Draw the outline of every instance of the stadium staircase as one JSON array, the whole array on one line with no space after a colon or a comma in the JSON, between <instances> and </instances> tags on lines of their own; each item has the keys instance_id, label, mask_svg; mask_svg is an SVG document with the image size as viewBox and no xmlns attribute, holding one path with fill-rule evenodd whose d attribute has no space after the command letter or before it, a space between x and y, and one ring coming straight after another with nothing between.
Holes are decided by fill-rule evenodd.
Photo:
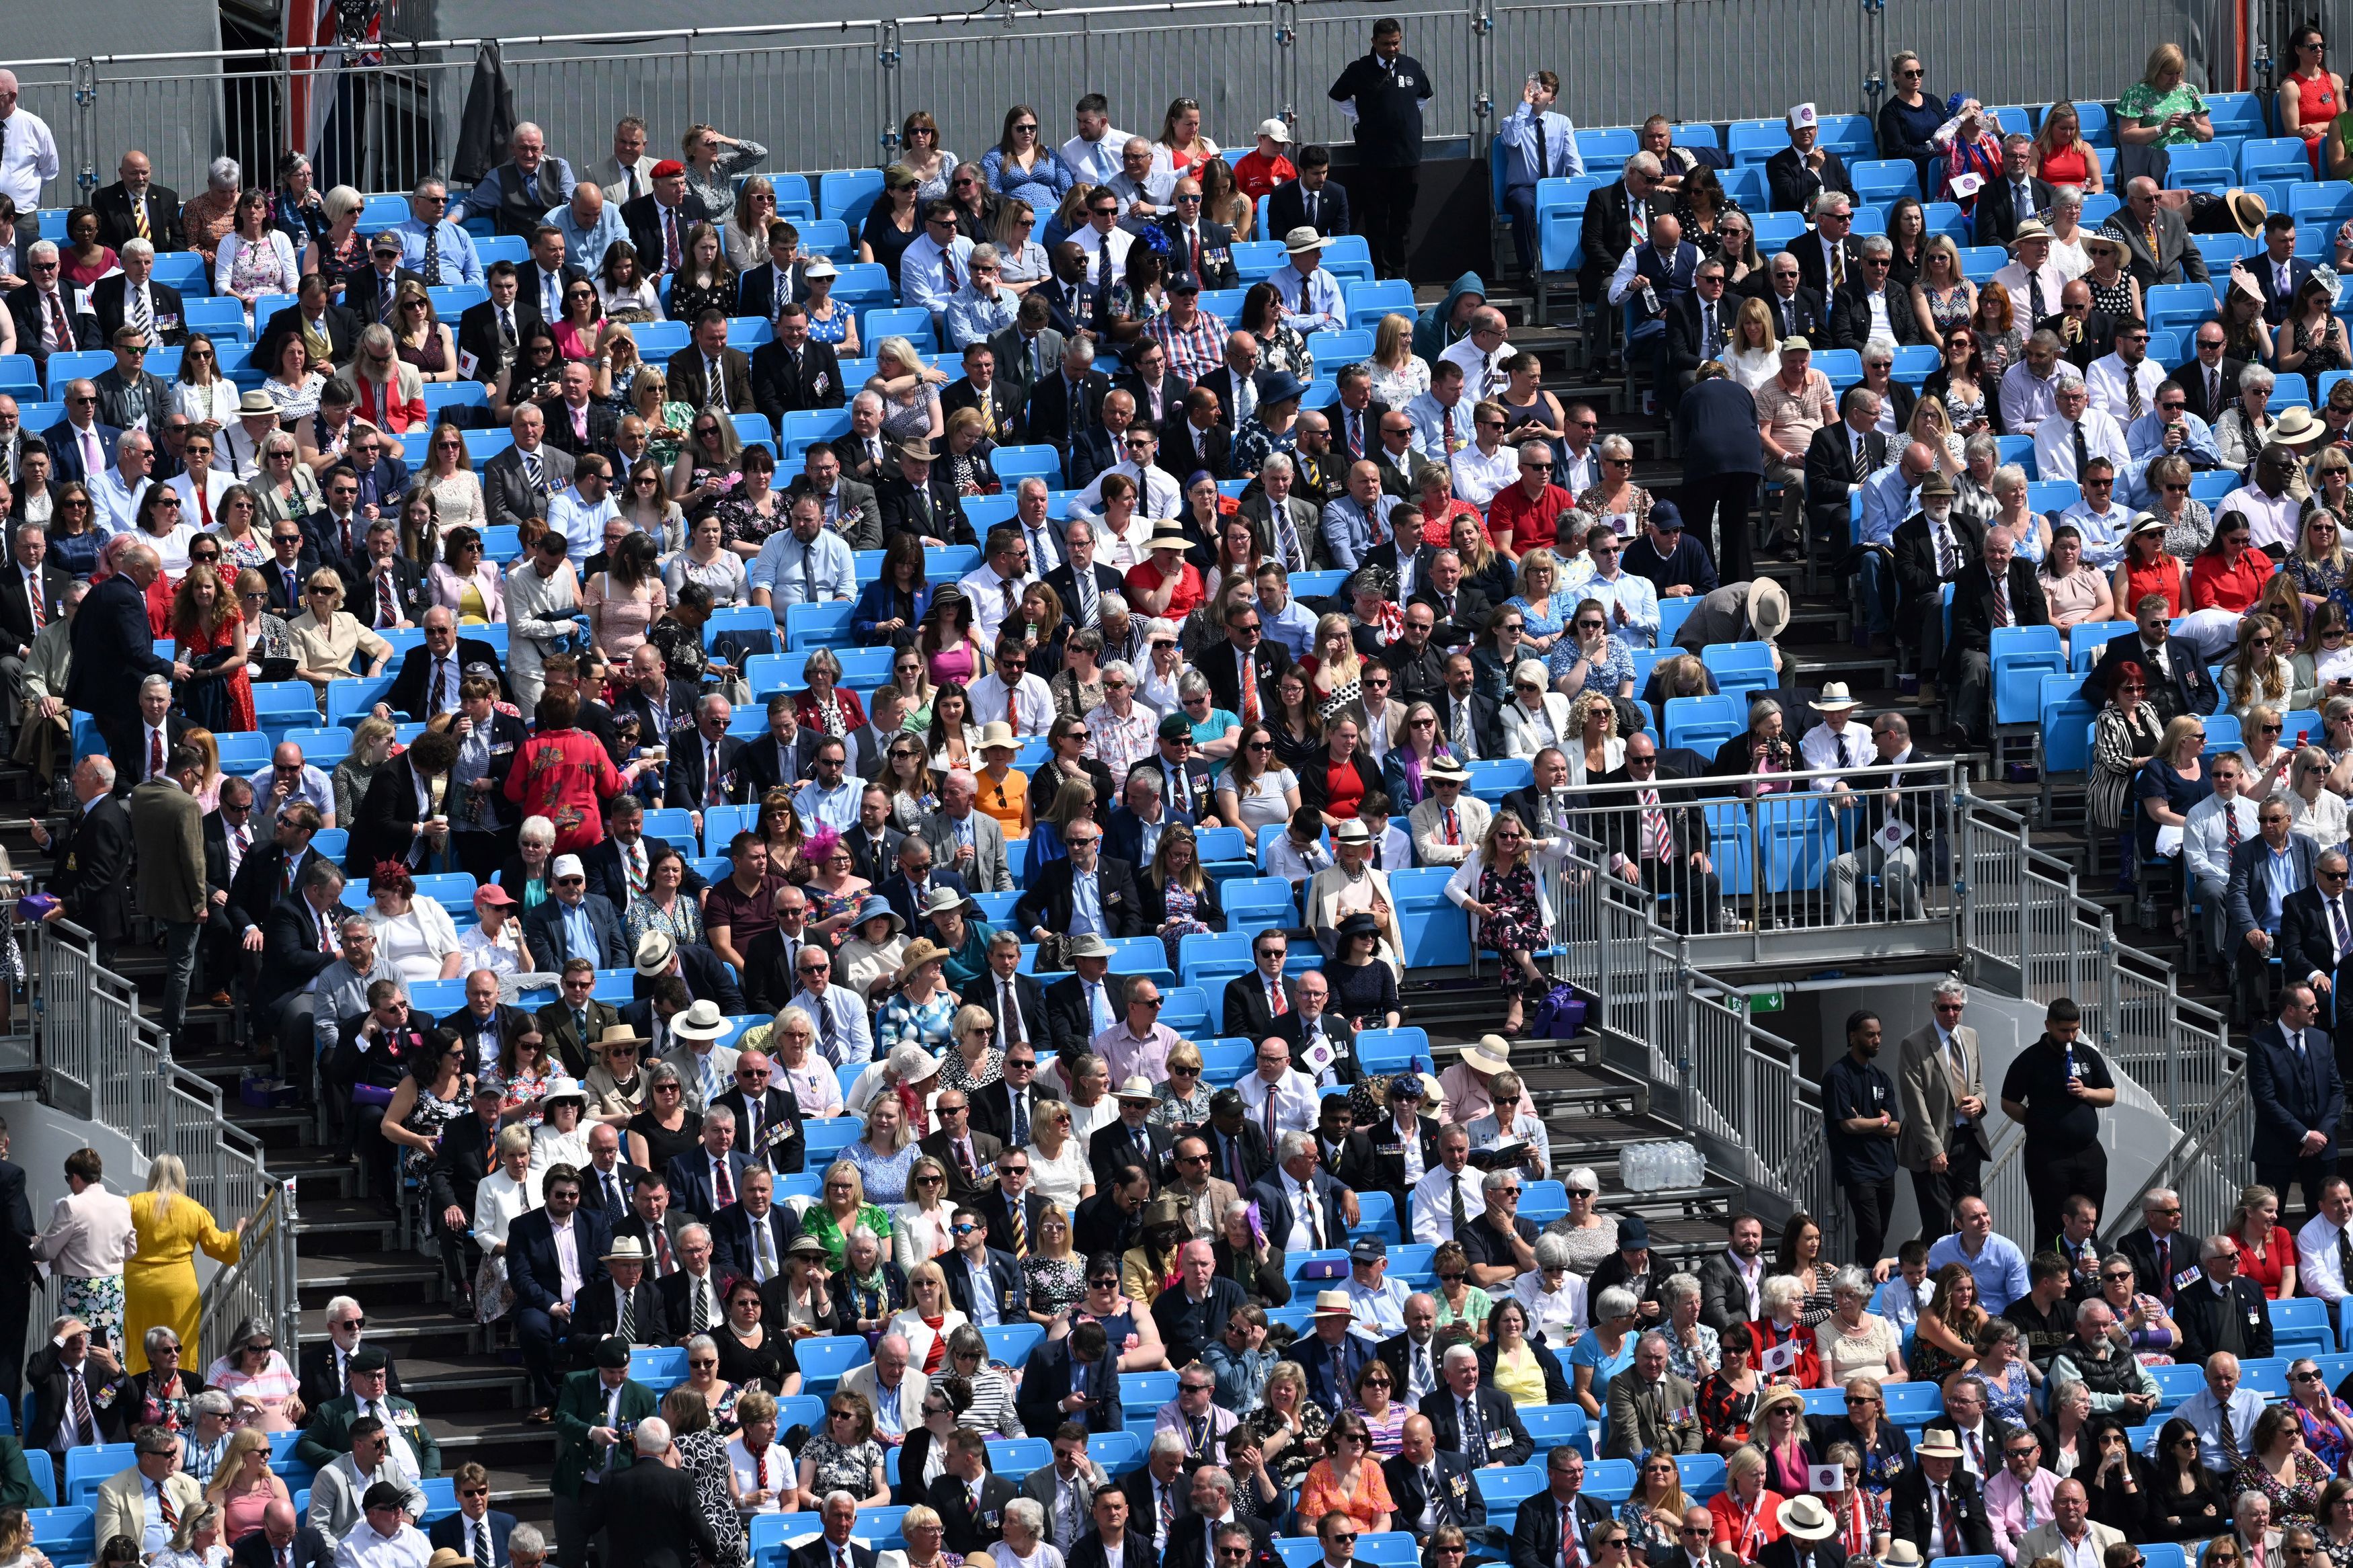
<instances>
[{"instance_id":1,"label":"stadium staircase","mask_svg":"<svg viewBox=\"0 0 2353 1568\"><path fill-rule=\"evenodd\" d=\"M398 1356L404 1386L439 1435L446 1468L472 1459L490 1469L498 1506L544 1521L554 1436L523 1422L525 1381L510 1335L453 1317L436 1259L406 1242L401 1224L321 1146L310 1110L247 1106L238 1089L255 1057L227 1011L196 1005L176 1061L164 1073L148 1021L160 995L162 960L154 945L126 945L120 962L130 986L101 981L69 939L33 942L57 994L86 995L70 1029L52 1027L38 1040L47 1100L61 1114L111 1116L154 1146L160 1130L215 1185L199 1191L223 1217L254 1211L270 1191L285 1278L239 1277L207 1312L207 1332L223 1332L238 1310L278 1300L295 1321L280 1326L281 1346L320 1336L328 1298L347 1292L365 1305L371 1338ZM1605 1209L1644 1215L1663 1260L1695 1258L1720 1241L1722 1216L1735 1208L1835 1215L1820 1157L1819 1120L1794 1050L1750 1020L1736 996L1776 975L1768 963L1700 971L1678 954L1674 938L1637 912L1627 929L1574 933L1559 962L1588 982L1606 951L1620 962L1616 991L1570 1041L1515 1041L1514 1057L1551 1133L1554 1177L1581 1163L1600 1174ZM2142 1016L2154 1035L2134 1069L2156 1069L2184 1015L2175 993L2211 998L2169 931L2143 932L2137 952L2120 949L2113 931L2135 911L2120 895L2074 890L2094 862L2076 806L2036 821L2036 785L1997 778L1974 784L1983 823L2015 822L2015 840L1987 839L1984 866L2013 866L2014 896L1978 916L1989 949L1874 959L1893 972L1964 967L1977 982L2008 981L2028 995L2125 980L2110 1017ZM1834 589L1805 565L1763 564L1788 585L1797 612L1785 643L1799 687L1846 680L1869 710L1905 711L1918 738L1934 742L1934 713L1896 689L1892 660L1853 644L1849 609ZM1638 481L1667 492L1680 479L1662 436L1618 382L1557 368L1588 363L1571 308L1555 293L1551 321L1536 321L1534 299L1500 287L1491 298L1514 317L1513 342L1544 354L1556 395L1589 402L1638 447ZM1444 1068L1462 1045L1498 1026L1502 1001L1491 980L1456 969L1417 973L1403 990L1407 1026L1425 1031L1430 1067ZM1620 1178L1620 1151L1641 1141L1696 1138L1707 1157L1708 1181L1693 1189L1630 1194ZM19 770L0 767L0 844L25 868L44 864L24 832L37 785ZM2184 1172L2226 1143L2236 1112L2225 1107L2175 1152ZM121 1065L111 1041L135 1037L129 1089L95 1064ZM2217 1040L2201 1083L2219 1089L2231 1076ZM49 1059L78 1038L69 1073Z\"/></svg>"}]
</instances>

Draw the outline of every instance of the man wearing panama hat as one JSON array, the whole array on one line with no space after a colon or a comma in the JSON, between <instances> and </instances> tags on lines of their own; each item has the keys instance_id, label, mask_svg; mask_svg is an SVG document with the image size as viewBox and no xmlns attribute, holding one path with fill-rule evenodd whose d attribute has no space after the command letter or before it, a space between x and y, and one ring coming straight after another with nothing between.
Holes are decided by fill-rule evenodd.
<instances>
[{"instance_id":1,"label":"man wearing panama hat","mask_svg":"<svg viewBox=\"0 0 2353 1568\"><path fill-rule=\"evenodd\" d=\"M1934 614L1943 584L1955 581L1980 555L1985 531L1983 523L1956 510L1956 488L1948 476L1932 471L1920 481L1917 493L1918 510L1898 524L1890 539L1891 564L1898 593L1897 627L1912 629L1897 640L1916 649L1915 673L1932 672L1942 658L1943 616Z\"/></svg>"},{"instance_id":2,"label":"man wearing panama hat","mask_svg":"<svg viewBox=\"0 0 2353 1568\"><path fill-rule=\"evenodd\" d=\"M1464 793L1471 776L1462 763L1450 755L1442 755L1421 769L1428 793L1409 815L1408 825L1418 859L1424 865L1457 867L1477 853L1486 836L1492 814L1486 803Z\"/></svg>"},{"instance_id":3,"label":"man wearing panama hat","mask_svg":"<svg viewBox=\"0 0 2353 1568\"><path fill-rule=\"evenodd\" d=\"M659 1287L649 1276L650 1255L646 1242L636 1236L617 1236L607 1246L602 1258L607 1278L583 1289L575 1300L569 1340L575 1366L588 1365L595 1348L607 1338L618 1338L638 1348L666 1344L672 1339Z\"/></svg>"},{"instance_id":4,"label":"man wearing panama hat","mask_svg":"<svg viewBox=\"0 0 2353 1568\"><path fill-rule=\"evenodd\" d=\"M1849 1557L1835 1517L1820 1499L1803 1493L1782 1501L1776 1510L1775 1521L1782 1532L1779 1538L1759 1548L1756 1559L1757 1568L1844 1568Z\"/></svg>"},{"instance_id":5,"label":"man wearing panama hat","mask_svg":"<svg viewBox=\"0 0 2353 1568\"><path fill-rule=\"evenodd\" d=\"M1898 1477L1888 1500L1894 1536L1918 1543L1932 1556L1981 1555L1996 1552L1996 1545L1978 1482L1962 1465L1963 1450L1949 1426L1928 1430L1915 1451L1916 1467Z\"/></svg>"}]
</instances>

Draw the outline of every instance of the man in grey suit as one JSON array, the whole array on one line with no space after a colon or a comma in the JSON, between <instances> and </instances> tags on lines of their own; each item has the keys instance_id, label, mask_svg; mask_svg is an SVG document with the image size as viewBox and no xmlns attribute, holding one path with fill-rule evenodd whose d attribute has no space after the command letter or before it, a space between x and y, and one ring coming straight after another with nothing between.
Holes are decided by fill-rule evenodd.
<instances>
[{"instance_id":1,"label":"man in grey suit","mask_svg":"<svg viewBox=\"0 0 2353 1568\"><path fill-rule=\"evenodd\" d=\"M2274 795L2263 801L2258 812L2259 837L2238 846L2232 860L2226 893L2227 952L2232 956L2234 994L2242 1019L2252 1025L2264 1017L2269 981L2268 960L2286 947L2303 945L2284 942L2291 898L2314 887L2319 850L2312 838L2290 831L2291 811L2283 795Z\"/></svg>"},{"instance_id":2,"label":"man in grey suit","mask_svg":"<svg viewBox=\"0 0 2353 1568\"><path fill-rule=\"evenodd\" d=\"M2210 283L2205 258L2190 237L2186 222L2179 211L2158 206L2158 184L2147 176L2137 176L2126 184L2124 210L2113 215L2104 227L2126 245L2126 268L2145 290L2156 285L2185 282Z\"/></svg>"},{"instance_id":3,"label":"man in grey suit","mask_svg":"<svg viewBox=\"0 0 2353 1568\"><path fill-rule=\"evenodd\" d=\"M1897 1162L1912 1174L1925 1239L1933 1242L1946 1233L1952 1207L1961 1197L1981 1195L1980 1169L1991 1152L1982 1127L1986 1112L1981 1057L1977 1030L1959 1022L1968 1001L1968 987L1957 979L1939 982L1932 995L1932 1022L1901 1041L1898 1074L1902 1131Z\"/></svg>"},{"instance_id":4,"label":"man in grey suit","mask_svg":"<svg viewBox=\"0 0 2353 1568\"><path fill-rule=\"evenodd\" d=\"M486 511L491 524L518 524L525 518L547 516L548 498L568 488L573 481L575 458L544 443L545 416L537 405L526 404L515 408L509 424L514 445L486 461L481 475Z\"/></svg>"},{"instance_id":5,"label":"man in grey suit","mask_svg":"<svg viewBox=\"0 0 2353 1568\"><path fill-rule=\"evenodd\" d=\"M1018 394L1025 405L1031 387L1059 368L1066 344L1063 334L1049 324L1050 313L1046 300L1040 296L1035 308L1029 308L1027 296L1022 308L1018 310L1016 322L989 338L988 344L995 356L996 375Z\"/></svg>"},{"instance_id":6,"label":"man in grey suit","mask_svg":"<svg viewBox=\"0 0 2353 1568\"><path fill-rule=\"evenodd\" d=\"M1047 1538L1066 1554L1092 1527L1092 1512L1094 1494L1113 1485L1106 1472L1088 1454L1084 1422L1067 1421L1052 1435L1053 1464L1037 1468L1021 1483L1018 1495L1037 1502L1044 1512Z\"/></svg>"},{"instance_id":7,"label":"man in grey suit","mask_svg":"<svg viewBox=\"0 0 2353 1568\"><path fill-rule=\"evenodd\" d=\"M830 442L814 442L804 451L805 471L791 482L779 504L787 510L803 494L815 495L821 504L825 526L839 535L852 551L880 549L885 544L874 488L843 475L839 458Z\"/></svg>"},{"instance_id":8,"label":"man in grey suit","mask_svg":"<svg viewBox=\"0 0 2353 1568\"><path fill-rule=\"evenodd\" d=\"M1001 827L992 816L976 810L977 783L969 771L950 770L942 786L942 807L923 821L920 833L934 853L934 863L958 873L971 891L1014 891Z\"/></svg>"}]
</instances>

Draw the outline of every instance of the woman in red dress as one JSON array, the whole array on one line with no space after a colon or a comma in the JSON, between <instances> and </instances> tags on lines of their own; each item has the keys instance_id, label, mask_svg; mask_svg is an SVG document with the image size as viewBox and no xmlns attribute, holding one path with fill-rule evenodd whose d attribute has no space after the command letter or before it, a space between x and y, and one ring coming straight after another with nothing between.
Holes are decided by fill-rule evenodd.
<instances>
[{"instance_id":1,"label":"woman in red dress","mask_svg":"<svg viewBox=\"0 0 2353 1568\"><path fill-rule=\"evenodd\" d=\"M554 853L576 853L601 842L605 836L601 805L632 785L638 774L653 764L640 761L617 771L600 741L575 727L578 699L569 686L555 686L543 693L535 710L540 731L517 750L503 793L510 803L523 806L525 816L544 816L555 827Z\"/></svg>"},{"instance_id":2,"label":"woman in red dress","mask_svg":"<svg viewBox=\"0 0 2353 1568\"><path fill-rule=\"evenodd\" d=\"M2343 79L2326 67L2326 37L2317 26L2308 22L2296 29L2290 40L2291 69L2283 77L2276 95L2281 134L2302 137L2317 179L2321 174L2321 150L2326 134L2345 106L2346 87Z\"/></svg>"},{"instance_id":3,"label":"woman in red dress","mask_svg":"<svg viewBox=\"0 0 2353 1568\"><path fill-rule=\"evenodd\" d=\"M174 591L169 622L175 647L174 659L189 664L195 672L179 692L181 705L193 721L217 732L250 732L257 727L251 689L248 635L235 595L227 588L214 562L193 563Z\"/></svg>"},{"instance_id":4,"label":"woman in red dress","mask_svg":"<svg viewBox=\"0 0 2353 1568\"><path fill-rule=\"evenodd\" d=\"M2055 102L2045 114L2030 153L2031 175L2053 185L2072 185L2089 195L2100 194L2105 186L2097 152L2082 139L2079 113L2071 102Z\"/></svg>"}]
</instances>

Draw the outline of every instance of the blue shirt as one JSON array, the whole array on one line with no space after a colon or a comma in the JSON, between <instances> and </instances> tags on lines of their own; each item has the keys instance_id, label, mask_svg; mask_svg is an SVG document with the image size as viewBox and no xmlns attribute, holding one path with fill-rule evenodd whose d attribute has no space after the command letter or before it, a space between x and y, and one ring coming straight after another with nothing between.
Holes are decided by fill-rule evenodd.
<instances>
[{"instance_id":1,"label":"blue shirt","mask_svg":"<svg viewBox=\"0 0 2353 1568\"><path fill-rule=\"evenodd\" d=\"M809 557L817 600L851 600L857 594L855 561L846 542L839 534L825 531L806 545L787 529L769 537L747 572L747 586L752 590L769 589L774 605L789 605L810 601L801 571L804 554Z\"/></svg>"},{"instance_id":2,"label":"blue shirt","mask_svg":"<svg viewBox=\"0 0 2353 1568\"><path fill-rule=\"evenodd\" d=\"M1284 307L1284 323L1303 333L1345 328L1347 317L1338 281L1333 273L1319 267L1304 278L1287 261L1266 279L1276 289Z\"/></svg>"},{"instance_id":3,"label":"blue shirt","mask_svg":"<svg viewBox=\"0 0 2353 1568\"><path fill-rule=\"evenodd\" d=\"M596 958L601 951L583 900L581 904L565 908L561 917L565 927L567 949L572 955Z\"/></svg>"},{"instance_id":4,"label":"blue shirt","mask_svg":"<svg viewBox=\"0 0 2353 1568\"><path fill-rule=\"evenodd\" d=\"M2295 879L2295 860L2292 842L2287 849L2269 851L2269 874L2266 879L2265 903L2262 920L2263 929L2269 934L2276 936L2281 922L2283 900L2286 893L2295 890L2291 885Z\"/></svg>"},{"instance_id":5,"label":"blue shirt","mask_svg":"<svg viewBox=\"0 0 2353 1568\"><path fill-rule=\"evenodd\" d=\"M1074 868L1072 879L1072 908L1071 934L1106 933L1102 912L1099 872L1077 872Z\"/></svg>"},{"instance_id":6,"label":"blue shirt","mask_svg":"<svg viewBox=\"0 0 2353 1568\"><path fill-rule=\"evenodd\" d=\"M945 326L948 347L959 351L972 343L983 342L1014 323L1019 297L1001 288L994 296L981 295L968 282L945 302Z\"/></svg>"},{"instance_id":7,"label":"blue shirt","mask_svg":"<svg viewBox=\"0 0 2353 1568\"><path fill-rule=\"evenodd\" d=\"M1568 1368L1583 1366L1591 1371L1590 1388L1594 1397L1606 1403L1609 1384L1615 1376L1631 1365L1638 1336L1631 1333L1625 1335L1618 1353L1610 1355L1602 1349L1599 1334L1587 1333L1579 1337L1566 1358ZM1569 1374L1573 1383L1573 1370Z\"/></svg>"},{"instance_id":8,"label":"blue shirt","mask_svg":"<svg viewBox=\"0 0 2353 1568\"><path fill-rule=\"evenodd\" d=\"M1568 117L1554 110L1536 111L1524 100L1503 122L1497 139L1514 154L1506 165L1505 189L1534 185L1539 178L1580 176L1586 173L1585 163L1575 142L1575 128ZM1543 131L1545 167L1536 168L1538 123Z\"/></svg>"},{"instance_id":9,"label":"blue shirt","mask_svg":"<svg viewBox=\"0 0 2353 1568\"><path fill-rule=\"evenodd\" d=\"M1370 520L1354 496L1344 493L1324 503L1321 516L1321 531L1331 554L1342 568L1352 571L1360 565L1365 555L1392 536L1388 520L1399 500L1383 492L1376 498Z\"/></svg>"},{"instance_id":10,"label":"blue shirt","mask_svg":"<svg viewBox=\"0 0 2353 1568\"><path fill-rule=\"evenodd\" d=\"M814 818L845 834L857 823L863 782L850 782L856 775L849 775L831 791L825 791L814 781L805 784L795 797L794 805L806 823Z\"/></svg>"},{"instance_id":11,"label":"blue shirt","mask_svg":"<svg viewBox=\"0 0 2353 1568\"><path fill-rule=\"evenodd\" d=\"M619 216L618 204L607 200L600 208L598 218L594 226L585 229L577 226L568 203L549 211L543 220L562 232L566 244L566 260L596 274L611 243L627 238L627 228Z\"/></svg>"},{"instance_id":12,"label":"blue shirt","mask_svg":"<svg viewBox=\"0 0 2353 1568\"><path fill-rule=\"evenodd\" d=\"M1915 500L1916 483L1907 479L1900 465L1893 465L1864 482L1859 543L1888 544L1896 527L1919 508Z\"/></svg>"},{"instance_id":13,"label":"blue shirt","mask_svg":"<svg viewBox=\"0 0 2353 1568\"><path fill-rule=\"evenodd\" d=\"M470 236L454 223L443 218L429 226L411 217L390 230L400 238L403 248L401 265L426 277L428 285L438 281L426 271L425 263L428 232L436 236L440 285L484 286L483 270Z\"/></svg>"},{"instance_id":14,"label":"blue shirt","mask_svg":"<svg viewBox=\"0 0 2353 1568\"><path fill-rule=\"evenodd\" d=\"M1989 1234L1981 1251L1973 1258L1963 1250L1957 1232L1942 1237L1931 1248L1927 1263L1932 1273L1957 1261L1968 1268L1977 1283L1980 1307L1989 1314L1998 1316L2012 1302L2029 1294L2030 1282L2026 1261L2017 1246L1998 1233Z\"/></svg>"}]
</instances>

